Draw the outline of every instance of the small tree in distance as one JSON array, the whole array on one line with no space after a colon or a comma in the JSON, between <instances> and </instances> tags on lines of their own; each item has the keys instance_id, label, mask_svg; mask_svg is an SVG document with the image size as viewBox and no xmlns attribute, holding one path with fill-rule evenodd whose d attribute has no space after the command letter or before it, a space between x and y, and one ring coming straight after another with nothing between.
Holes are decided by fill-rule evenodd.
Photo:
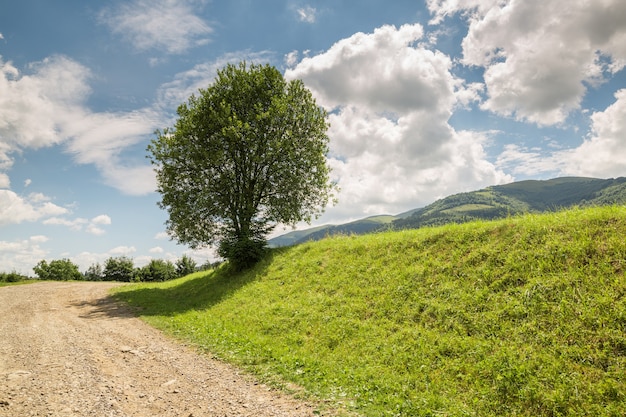
<instances>
[{"instance_id":1,"label":"small tree in distance","mask_svg":"<svg viewBox=\"0 0 626 417\"><path fill-rule=\"evenodd\" d=\"M135 275L134 263L132 259L124 256L119 257L110 257L105 261L103 275L103 279L107 281L114 281L131 282Z\"/></svg>"},{"instance_id":2,"label":"small tree in distance","mask_svg":"<svg viewBox=\"0 0 626 417\"><path fill-rule=\"evenodd\" d=\"M196 268L196 263L190 256L184 255L179 259L177 260L176 265L176 272L179 277L185 276L195 272Z\"/></svg>"},{"instance_id":3,"label":"small tree in distance","mask_svg":"<svg viewBox=\"0 0 626 417\"><path fill-rule=\"evenodd\" d=\"M157 176L157 191L161 193L160 207L168 211L167 232L175 239L194 248L218 244L218 254L238 268L248 267L260 259L266 244L266 236L278 224L293 225L301 221L309 222L323 212L335 189L330 180L330 171L326 159L328 148L326 112L316 104L310 92L300 80L286 81L277 69L268 65L248 65L244 62L237 66L230 64L218 72L215 82L177 108L178 118L173 127L156 132L156 137L147 148Z\"/></svg>"},{"instance_id":4,"label":"small tree in distance","mask_svg":"<svg viewBox=\"0 0 626 417\"><path fill-rule=\"evenodd\" d=\"M78 266L70 261L69 259L61 259L59 260L53 260L49 263L45 260L41 260L33 269L34 271L41 280L55 280L59 281L74 280L82 280L83 276L80 272Z\"/></svg>"}]
</instances>

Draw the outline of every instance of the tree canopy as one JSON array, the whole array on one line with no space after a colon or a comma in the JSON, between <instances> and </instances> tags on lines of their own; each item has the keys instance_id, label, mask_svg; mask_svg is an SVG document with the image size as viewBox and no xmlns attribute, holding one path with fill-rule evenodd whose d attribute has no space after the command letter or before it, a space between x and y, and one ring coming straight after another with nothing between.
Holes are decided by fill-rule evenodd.
<instances>
[{"instance_id":1,"label":"tree canopy","mask_svg":"<svg viewBox=\"0 0 626 417\"><path fill-rule=\"evenodd\" d=\"M229 64L218 72L214 83L178 107L175 126L157 132L148 149L157 177L157 191L161 193L160 207L168 211L167 230L171 237L194 248L216 244L220 255L241 267L260 259L269 232L278 224L293 225L301 221L310 221L321 214L329 200L333 198L334 185L330 180L330 172L326 158L328 152L327 113L317 105L310 92L300 80L286 81L277 69L269 65L248 65L244 61L238 65Z\"/></svg>"}]
</instances>

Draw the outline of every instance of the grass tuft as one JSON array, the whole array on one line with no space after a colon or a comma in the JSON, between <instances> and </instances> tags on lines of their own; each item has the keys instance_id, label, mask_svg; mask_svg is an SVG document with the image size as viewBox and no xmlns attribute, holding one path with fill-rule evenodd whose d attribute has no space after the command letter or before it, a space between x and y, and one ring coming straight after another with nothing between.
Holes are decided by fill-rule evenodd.
<instances>
[{"instance_id":1,"label":"grass tuft","mask_svg":"<svg viewBox=\"0 0 626 417\"><path fill-rule=\"evenodd\" d=\"M253 270L238 274L221 269L160 284L136 284L116 289L118 298L141 308L141 315L151 324L272 381L300 385L309 396L366 416L489 416L623 416L626 410L626 208L615 206L518 217L500 220L352 237L346 236L275 250Z\"/></svg>"}]
</instances>

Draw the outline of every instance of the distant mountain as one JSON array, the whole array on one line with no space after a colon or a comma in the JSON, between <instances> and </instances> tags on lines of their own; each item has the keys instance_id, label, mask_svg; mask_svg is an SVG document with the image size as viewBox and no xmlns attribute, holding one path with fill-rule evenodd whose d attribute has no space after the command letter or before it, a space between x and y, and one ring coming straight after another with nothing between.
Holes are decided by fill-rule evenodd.
<instances>
[{"instance_id":1,"label":"distant mountain","mask_svg":"<svg viewBox=\"0 0 626 417\"><path fill-rule=\"evenodd\" d=\"M517 214L553 211L577 205L583 207L597 205L626 204L626 178L622 177L614 179L601 179L581 177L565 177L548 180L529 180L488 187L477 191L456 194L439 200L425 207L416 209L397 215L387 215L375 216L340 225L327 225L300 231L295 231L272 239L268 242L272 247L287 246L311 240L319 240L329 235L342 234L362 234L391 229L405 229L439 225L450 223L460 223L475 220L495 219Z\"/></svg>"}]
</instances>

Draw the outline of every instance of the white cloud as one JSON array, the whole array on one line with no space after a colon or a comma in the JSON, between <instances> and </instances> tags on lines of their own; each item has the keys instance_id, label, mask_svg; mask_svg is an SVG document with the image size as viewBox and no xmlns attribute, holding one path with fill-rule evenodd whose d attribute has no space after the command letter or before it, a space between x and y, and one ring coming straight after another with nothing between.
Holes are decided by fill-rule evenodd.
<instances>
[{"instance_id":1,"label":"white cloud","mask_svg":"<svg viewBox=\"0 0 626 417\"><path fill-rule=\"evenodd\" d=\"M100 226L112 224L109 215L99 215L90 220L83 218L68 219L61 217L52 217L47 219L42 222L45 225L56 225L65 226L75 231L82 231L84 226L86 232L98 236L107 232Z\"/></svg>"},{"instance_id":2,"label":"white cloud","mask_svg":"<svg viewBox=\"0 0 626 417\"><path fill-rule=\"evenodd\" d=\"M434 16L432 22L439 23L445 16L460 12L466 13L469 20L469 31L463 42L463 64L485 67L484 78L488 97L482 107L495 113L542 125L553 125L563 123L571 112L579 109L587 89L586 84L596 85L602 81L606 72L614 73L626 66L626 2L619 0L605 0L600 2L559 0L551 1L536 0L514 1L488 0L429 0L428 5Z\"/></svg>"},{"instance_id":3,"label":"white cloud","mask_svg":"<svg viewBox=\"0 0 626 417\"><path fill-rule=\"evenodd\" d=\"M193 47L207 44L209 40L208 36L213 30L209 25L196 15L192 7L194 2L183 0L135 0L121 5L115 9L105 9L100 14L100 21L108 26L114 33L122 36L131 42L135 48L141 51L152 50L163 50L171 54L181 54Z\"/></svg>"},{"instance_id":4,"label":"white cloud","mask_svg":"<svg viewBox=\"0 0 626 417\"><path fill-rule=\"evenodd\" d=\"M284 56L284 62L287 67L288 68L292 68L297 64L299 55L299 51L295 50L288 53Z\"/></svg>"},{"instance_id":5,"label":"white cloud","mask_svg":"<svg viewBox=\"0 0 626 417\"><path fill-rule=\"evenodd\" d=\"M47 256L48 252L39 245L48 241L48 237L41 235L37 235L24 240L10 241L0 241L0 265L2 265L2 272L6 272L15 271L26 275L33 276L32 266L34 266L33 261L37 262Z\"/></svg>"},{"instance_id":6,"label":"white cloud","mask_svg":"<svg viewBox=\"0 0 626 417\"><path fill-rule=\"evenodd\" d=\"M626 88L615 93L615 102L601 112L592 113L592 131L588 138L575 150L559 152L554 156L558 159L564 173L606 178L626 175L626 147L623 142L626 137Z\"/></svg>"},{"instance_id":7,"label":"white cloud","mask_svg":"<svg viewBox=\"0 0 626 417\"><path fill-rule=\"evenodd\" d=\"M26 197L21 196L10 190L0 190L0 225L13 224L18 224L24 222L34 222L38 220L61 215L68 213L67 209L56 205L47 200L47 197L40 194L32 194Z\"/></svg>"},{"instance_id":8,"label":"white cloud","mask_svg":"<svg viewBox=\"0 0 626 417\"><path fill-rule=\"evenodd\" d=\"M137 195L150 193L155 190L155 179L151 167L144 161L128 161L121 159L124 150L145 140L156 128L161 126L162 113L148 108L125 113L93 113L84 105L90 91L87 81L90 77L89 70L66 57L56 56L29 66L32 74L22 75L9 63L0 62L0 170L8 170L13 164L11 154L27 148L34 149L60 144L75 157L76 161L83 164L94 164L102 174L106 183L128 194Z\"/></svg>"},{"instance_id":9,"label":"white cloud","mask_svg":"<svg viewBox=\"0 0 626 417\"><path fill-rule=\"evenodd\" d=\"M104 225L110 225L111 223L111 218L107 215L100 215L91 219L91 223L93 224Z\"/></svg>"},{"instance_id":10,"label":"white cloud","mask_svg":"<svg viewBox=\"0 0 626 417\"><path fill-rule=\"evenodd\" d=\"M92 223L87 226L85 231L90 234L92 234L98 236L105 234L106 232L105 230L97 226Z\"/></svg>"},{"instance_id":11,"label":"white cloud","mask_svg":"<svg viewBox=\"0 0 626 417\"><path fill-rule=\"evenodd\" d=\"M159 254L164 252L164 249L158 246L156 247L154 247L149 250L150 253L159 253Z\"/></svg>"},{"instance_id":12,"label":"white cloud","mask_svg":"<svg viewBox=\"0 0 626 417\"><path fill-rule=\"evenodd\" d=\"M358 33L338 42L323 54L303 59L295 68L286 71L286 78L303 80L321 105L330 110L331 166L341 188L338 205L324 217L362 217L367 214L394 213L417 207L447 194L512 180L487 161L483 147L487 140L485 133L456 131L449 125L448 120L455 105L470 103L480 90L480 85L466 86L451 74L451 59L440 52L428 49L419 43L423 33L421 25L406 25L401 27L384 26L369 34Z\"/></svg>"},{"instance_id":13,"label":"white cloud","mask_svg":"<svg viewBox=\"0 0 626 417\"><path fill-rule=\"evenodd\" d=\"M108 252L111 256L130 256L131 254L136 252L136 248L133 246L127 247L129 246L119 246L112 249Z\"/></svg>"},{"instance_id":14,"label":"white cloud","mask_svg":"<svg viewBox=\"0 0 626 417\"><path fill-rule=\"evenodd\" d=\"M7 174L5 174L0 172L0 189L6 189L10 188L10 180Z\"/></svg>"},{"instance_id":15,"label":"white cloud","mask_svg":"<svg viewBox=\"0 0 626 417\"><path fill-rule=\"evenodd\" d=\"M249 64L263 64L273 60L273 53L268 51L255 52L257 53L241 52L227 53L216 60L195 65L192 69L179 73L175 75L173 81L161 85L157 94L158 98L155 107L159 109L162 113L170 112L181 104L186 103L192 94L198 95L199 89L205 89L213 83L218 71L223 68L228 64L233 64L237 65L244 60Z\"/></svg>"},{"instance_id":16,"label":"white cloud","mask_svg":"<svg viewBox=\"0 0 626 417\"><path fill-rule=\"evenodd\" d=\"M25 188L29 187L32 183L32 180L30 179L26 179L24 182L24 186Z\"/></svg>"},{"instance_id":17,"label":"white cloud","mask_svg":"<svg viewBox=\"0 0 626 417\"><path fill-rule=\"evenodd\" d=\"M556 176L561 175L584 176L604 178L625 176L626 170L626 150L623 139L626 135L626 88L615 93L615 102L602 111L591 114L592 127L589 134L581 145L572 149L558 149L552 152L545 152L540 149L530 149L523 146L512 144L507 145L504 150L498 157L496 165L500 168L516 174L531 176L550 174Z\"/></svg>"},{"instance_id":18,"label":"white cloud","mask_svg":"<svg viewBox=\"0 0 626 417\"><path fill-rule=\"evenodd\" d=\"M296 9L297 17L298 15L299 20L308 23L315 23L317 15L317 11L314 7L307 5L308 6L301 7Z\"/></svg>"},{"instance_id":19,"label":"white cloud","mask_svg":"<svg viewBox=\"0 0 626 417\"><path fill-rule=\"evenodd\" d=\"M90 75L88 69L65 57L55 56L29 66L33 74L21 76L19 72L10 62L5 63L0 60L0 138L3 145L0 150L0 168L9 168L12 160L6 155L20 148L31 148L35 149L61 143L64 139L60 132L60 128L64 120L77 111L89 92L89 88L86 82Z\"/></svg>"},{"instance_id":20,"label":"white cloud","mask_svg":"<svg viewBox=\"0 0 626 417\"><path fill-rule=\"evenodd\" d=\"M167 232L158 232L154 237L154 239L159 240L164 240L169 239L169 236Z\"/></svg>"},{"instance_id":21,"label":"white cloud","mask_svg":"<svg viewBox=\"0 0 626 417\"><path fill-rule=\"evenodd\" d=\"M82 230L83 226L89 223L88 219L80 218L76 218L71 220L69 219L58 217L52 217L41 222L45 225L55 225L66 226L72 230L77 231Z\"/></svg>"}]
</instances>

